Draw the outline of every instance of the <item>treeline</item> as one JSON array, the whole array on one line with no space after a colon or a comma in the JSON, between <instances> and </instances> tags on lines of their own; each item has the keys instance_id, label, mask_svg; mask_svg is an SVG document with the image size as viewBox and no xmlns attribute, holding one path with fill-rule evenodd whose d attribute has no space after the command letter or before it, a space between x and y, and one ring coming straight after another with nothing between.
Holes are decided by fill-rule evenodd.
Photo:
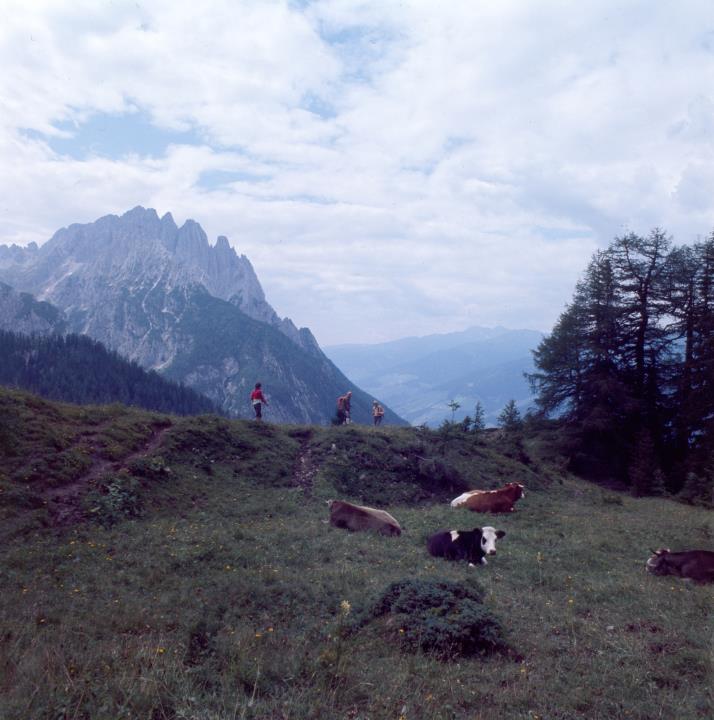
<instances>
[{"instance_id":1,"label":"treeline","mask_svg":"<svg viewBox=\"0 0 714 720\"><path fill-rule=\"evenodd\" d=\"M674 247L666 234L657 228L646 237L630 234L615 239L607 250L595 253L567 308L534 353L536 371L529 376L541 412L561 419L573 469L594 479L617 478L629 484L636 496L664 491L681 492L710 501L714 479L714 236L691 246Z\"/></svg>"},{"instance_id":2,"label":"treeline","mask_svg":"<svg viewBox=\"0 0 714 720\"><path fill-rule=\"evenodd\" d=\"M214 413L218 410L209 399L188 388L165 379L153 371L146 371L135 362L126 360L100 343L86 336L72 334L66 335L30 336L0 330L0 384L22 388L47 398L82 404L103 404L117 402L162 412L184 415Z\"/></svg>"}]
</instances>

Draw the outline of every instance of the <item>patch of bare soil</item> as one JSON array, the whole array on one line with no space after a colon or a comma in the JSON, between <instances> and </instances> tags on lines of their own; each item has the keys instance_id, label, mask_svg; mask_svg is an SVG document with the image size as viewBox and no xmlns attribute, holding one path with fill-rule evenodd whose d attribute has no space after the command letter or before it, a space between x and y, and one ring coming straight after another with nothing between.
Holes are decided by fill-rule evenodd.
<instances>
[{"instance_id":1,"label":"patch of bare soil","mask_svg":"<svg viewBox=\"0 0 714 720\"><path fill-rule=\"evenodd\" d=\"M302 489L305 494L309 496L312 491L314 478L319 470L320 465L308 444L304 443L296 461L293 473L293 478L296 485Z\"/></svg>"}]
</instances>

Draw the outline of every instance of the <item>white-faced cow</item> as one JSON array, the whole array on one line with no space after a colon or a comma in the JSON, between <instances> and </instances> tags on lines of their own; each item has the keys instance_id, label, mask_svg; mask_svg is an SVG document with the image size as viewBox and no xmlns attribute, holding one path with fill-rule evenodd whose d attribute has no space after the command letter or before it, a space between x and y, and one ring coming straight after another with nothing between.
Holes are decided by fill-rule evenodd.
<instances>
[{"instance_id":1,"label":"white-faced cow","mask_svg":"<svg viewBox=\"0 0 714 720\"><path fill-rule=\"evenodd\" d=\"M698 582L714 582L714 552L703 550L695 550L676 552L671 552L667 547L651 551L655 553L647 560L646 567L647 571L655 575L673 575L694 580Z\"/></svg>"},{"instance_id":2,"label":"white-faced cow","mask_svg":"<svg viewBox=\"0 0 714 720\"><path fill-rule=\"evenodd\" d=\"M333 526L354 531L362 531L369 530L391 536L397 536L401 534L401 526L395 518L385 511L338 500L329 500L328 504L330 511L330 522Z\"/></svg>"},{"instance_id":3,"label":"white-faced cow","mask_svg":"<svg viewBox=\"0 0 714 720\"><path fill-rule=\"evenodd\" d=\"M488 526L471 530L442 530L429 537L427 541L427 548L430 554L435 557L442 557L448 560L465 560L472 564L487 564L486 555L496 555L496 540L505 536L505 531Z\"/></svg>"},{"instance_id":4,"label":"white-faced cow","mask_svg":"<svg viewBox=\"0 0 714 720\"><path fill-rule=\"evenodd\" d=\"M475 512L505 513L514 511L514 505L517 500L525 496L524 487L521 483L511 482L501 488L494 490L474 490L466 492L451 501L451 508L464 507Z\"/></svg>"}]
</instances>

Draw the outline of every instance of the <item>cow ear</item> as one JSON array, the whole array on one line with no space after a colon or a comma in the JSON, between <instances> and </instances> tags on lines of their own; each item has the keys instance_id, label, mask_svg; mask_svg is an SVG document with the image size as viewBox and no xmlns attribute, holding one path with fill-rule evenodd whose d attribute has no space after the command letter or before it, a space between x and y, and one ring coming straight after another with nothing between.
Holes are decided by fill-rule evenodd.
<instances>
[{"instance_id":1,"label":"cow ear","mask_svg":"<svg viewBox=\"0 0 714 720\"><path fill-rule=\"evenodd\" d=\"M482 534L482 529L478 527L475 527L472 532L480 534Z\"/></svg>"},{"instance_id":2,"label":"cow ear","mask_svg":"<svg viewBox=\"0 0 714 720\"><path fill-rule=\"evenodd\" d=\"M506 534L507 533L503 530L497 530L496 535L497 538L503 538Z\"/></svg>"}]
</instances>

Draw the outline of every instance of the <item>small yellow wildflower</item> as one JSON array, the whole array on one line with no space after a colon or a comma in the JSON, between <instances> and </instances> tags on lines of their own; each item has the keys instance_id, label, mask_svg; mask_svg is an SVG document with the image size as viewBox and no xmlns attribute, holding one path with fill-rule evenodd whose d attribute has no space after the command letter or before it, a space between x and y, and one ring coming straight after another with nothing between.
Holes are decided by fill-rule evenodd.
<instances>
[{"instance_id":1,"label":"small yellow wildflower","mask_svg":"<svg viewBox=\"0 0 714 720\"><path fill-rule=\"evenodd\" d=\"M341 615L345 616L349 615L349 614L351 610L351 606L348 600L342 600L340 604Z\"/></svg>"}]
</instances>

